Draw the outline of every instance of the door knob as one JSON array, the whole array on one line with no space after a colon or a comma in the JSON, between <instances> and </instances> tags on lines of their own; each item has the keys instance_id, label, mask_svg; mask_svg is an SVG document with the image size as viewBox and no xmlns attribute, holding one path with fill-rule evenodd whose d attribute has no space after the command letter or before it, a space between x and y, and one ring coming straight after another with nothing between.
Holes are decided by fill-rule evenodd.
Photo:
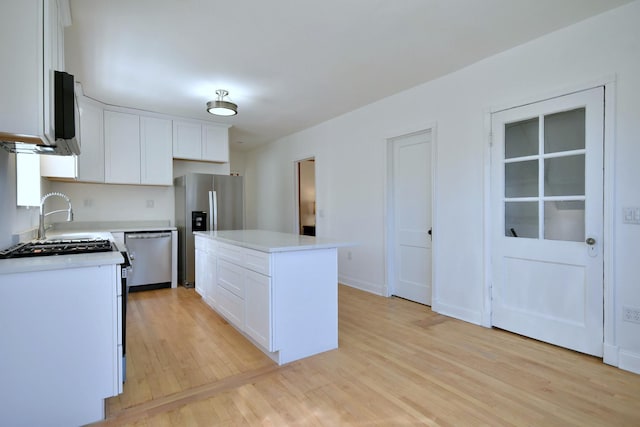
<instances>
[{"instance_id":1,"label":"door knob","mask_svg":"<svg viewBox=\"0 0 640 427\"><path fill-rule=\"evenodd\" d=\"M594 238L590 237L588 237L585 242L589 245L592 246L596 244L596 240Z\"/></svg>"}]
</instances>

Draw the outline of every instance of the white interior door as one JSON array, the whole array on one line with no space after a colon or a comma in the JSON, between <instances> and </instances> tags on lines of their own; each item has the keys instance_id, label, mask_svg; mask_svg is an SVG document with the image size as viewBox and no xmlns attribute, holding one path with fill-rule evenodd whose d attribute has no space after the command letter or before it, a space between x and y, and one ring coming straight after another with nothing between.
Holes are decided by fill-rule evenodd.
<instances>
[{"instance_id":1,"label":"white interior door","mask_svg":"<svg viewBox=\"0 0 640 427\"><path fill-rule=\"evenodd\" d=\"M604 88L596 88L492 114L493 144L491 150L492 238L492 325L547 342L593 355L603 356L603 150Z\"/></svg>"},{"instance_id":2,"label":"white interior door","mask_svg":"<svg viewBox=\"0 0 640 427\"><path fill-rule=\"evenodd\" d=\"M431 241L431 131L394 139L392 143L392 174L391 179L393 231L394 273L393 294L420 303L430 305L432 292L431 279L432 248Z\"/></svg>"}]
</instances>

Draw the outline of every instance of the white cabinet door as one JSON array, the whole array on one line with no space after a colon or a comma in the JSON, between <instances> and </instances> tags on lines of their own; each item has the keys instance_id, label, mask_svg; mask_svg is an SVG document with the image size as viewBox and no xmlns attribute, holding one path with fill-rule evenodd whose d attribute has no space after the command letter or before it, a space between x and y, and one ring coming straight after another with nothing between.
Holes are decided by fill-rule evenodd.
<instances>
[{"instance_id":1,"label":"white cabinet door","mask_svg":"<svg viewBox=\"0 0 640 427\"><path fill-rule=\"evenodd\" d=\"M105 183L140 184L140 122L139 115L110 111L104 111L104 118L105 158Z\"/></svg>"},{"instance_id":2,"label":"white cabinet door","mask_svg":"<svg viewBox=\"0 0 640 427\"><path fill-rule=\"evenodd\" d=\"M178 121L174 120L173 123L173 157L177 158L199 160L202 158L202 128L200 124L189 122Z\"/></svg>"},{"instance_id":3,"label":"white cabinet door","mask_svg":"<svg viewBox=\"0 0 640 427\"><path fill-rule=\"evenodd\" d=\"M195 273L196 277L195 284L195 288L196 292L204 298L206 298L205 287L205 283L209 274L206 263L207 259L206 252L203 250L195 248Z\"/></svg>"},{"instance_id":4,"label":"white cabinet door","mask_svg":"<svg viewBox=\"0 0 640 427\"><path fill-rule=\"evenodd\" d=\"M271 323L271 279L267 276L249 270L245 270L245 332L264 348L269 351L273 351L271 339L272 324Z\"/></svg>"},{"instance_id":5,"label":"white cabinet door","mask_svg":"<svg viewBox=\"0 0 640 427\"><path fill-rule=\"evenodd\" d=\"M103 109L100 104L89 102L79 98L78 100L80 129L79 134L81 149L81 155L77 158L78 166L78 180L86 182L105 182L105 158Z\"/></svg>"},{"instance_id":6,"label":"white cabinet door","mask_svg":"<svg viewBox=\"0 0 640 427\"><path fill-rule=\"evenodd\" d=\"M42 83L43 95L44 129L45 133L50 140L54 139L55 134L53 130L54 120L54 71L64 71L64 30L57 2L53 0L47 0L42 3L44 19L39 21L43 26L43 36L40 40L43 44L42 61L43 59L43 79ZM77 175L76 158L72 156L43 156L40 162L40 176L75 179ZM13 63L14 67L22 74L28 75L18 64ZM14 45L11 49L15 52L18 47ZM13 18L8 17L4 24ZM26 50L31 52L31 48Z\"/></svg>"},{"instance_id":7,"label":"white cabinet door","mask_svg":"<svg viewBox=\"0 0 640 427\"><path fill-rule=\"evenodd\" d=\"M221 162L229 162L229 147L228 128L219 126L209 125L202 125L202 160Z\"/></svg>"},{"instance_id":8,"label":"white cabinet door","mask_svg":"<svg viewBox=\"0 0 640 427\"><path fill-rule=\"evenodd\" d=\"M120 355L117 350L121 343L118 326L122 316L117 307L118 273L116 265L105 265L0 275L0 340L3 347L1 373L3 390L1 419L4 425L85 425L103 417L104 399L118 394L119 365Z\"/></svg>"},{"instance_id":9,"label":"white cabinet door","mask_svg":"<svg viewBox=\"0 0 640 427\"><path fill-rule=\"evenodd\" d=\"M216 258L215 253L206 252L206 270L204 288L205 286L205 300L210 307L215 308L218 306L217 295L217 275ZM196 284L197 282L197 275L196 277Z\"/></svg>"},{"instance_id":10,"label":"white cabinet door","mask_svg":"<svg viewBox=\"0 0 640 427\"><path fill-rule=\"evenodd\" d=\"M141 177L141 184L162 185L172 185L172 120L149 117L140 117L140 145L141 161L140 165Z\"/></svg>"},{"instance_id":11,"label":"white cabinet door","mask_svg":"<svg viewBox=\"0 0 640 427\"><path fill-rule=\"evenodd\" d=\"M43 67L44 111L44 130L45 134L50 141L55 140L54 122L55 120L54 113L55 109L54 102L54 70L64 71L64 61L60 62L60 56L59 43L64 43L64 39L59 39L60 33L59 29L60 23L57 0L45 0L43 3L44 8Z\"/></svg>"}]
</instances>

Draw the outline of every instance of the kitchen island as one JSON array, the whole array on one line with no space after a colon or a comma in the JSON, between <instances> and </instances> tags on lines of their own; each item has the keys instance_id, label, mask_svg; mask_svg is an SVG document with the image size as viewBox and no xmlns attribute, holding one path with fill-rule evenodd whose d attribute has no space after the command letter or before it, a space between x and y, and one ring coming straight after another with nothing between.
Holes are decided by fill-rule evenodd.
<instances>
[{"instance_id":1,"label":"kitchen island","mask_svg":"<svg viewBox=\"0 0 640 427\"><path fill-rule=\"evenodd\" d=\"M279 365L337 348L338 344L337 249L349 244L329 239L260 230L227 230L214 232L195 232L196 290L211 307Z\"/></svg>"}]
</instances>

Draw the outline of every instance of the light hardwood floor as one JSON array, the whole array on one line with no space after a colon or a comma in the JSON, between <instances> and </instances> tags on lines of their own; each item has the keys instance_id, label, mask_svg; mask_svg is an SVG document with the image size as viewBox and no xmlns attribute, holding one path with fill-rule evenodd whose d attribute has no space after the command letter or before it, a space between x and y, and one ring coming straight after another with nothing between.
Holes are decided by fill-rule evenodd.
<instances>
[{"instance_id":1,"label":"light hardwood floor","mask_svg":"<svg viewBox=\"0 0 640 427\"><path fill-rule=\"evenodd\" d=\"M484 328L436 314L427 307L397 298L385 298L340 285L339 294L339 349L278 367L205 305L193 289L178 288L130 294L128 317L128 375L123 394L107 401L108 420L101 425L164 426L270 425L276 426L337 425L369 426L373 425L396 426L418 425L437 426L640 426L640 376L605 365L599 359L542 343L503 331Z\"/></svg>"}]
</instances>

